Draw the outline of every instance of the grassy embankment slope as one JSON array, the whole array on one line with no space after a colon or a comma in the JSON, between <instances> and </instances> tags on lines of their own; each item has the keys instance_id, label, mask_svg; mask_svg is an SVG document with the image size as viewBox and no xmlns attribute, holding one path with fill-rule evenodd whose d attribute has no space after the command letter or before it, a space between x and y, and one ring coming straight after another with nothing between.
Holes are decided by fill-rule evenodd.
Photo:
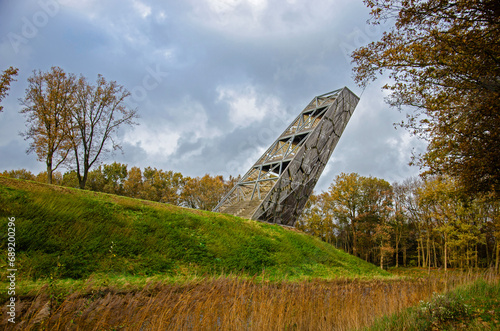
<instances>
[{"instance_id":1,"label":"grassy embankment slope","mask_svg":"<svg viewBox=\"0 0 500 331\"><path fill-rule=\"evenodd\" d=\"M6 273L6 250L8 217L15 217L16 229L16 263L18 281L29 282L46 279L84 279L90 276L115 275L130 277L160 275L175 279L180 276L199 275L217 275L233 273L250 276L260 274L265 270L266 278L280 280L284 278L295 280L306 278L364 277L385 276L389 274L368 263L347 254L311 236L274 225L247 220L232 216L117 196L26 181L0 177L0 244L3 252L1 273Z\"/></svg>"}]
</instances>

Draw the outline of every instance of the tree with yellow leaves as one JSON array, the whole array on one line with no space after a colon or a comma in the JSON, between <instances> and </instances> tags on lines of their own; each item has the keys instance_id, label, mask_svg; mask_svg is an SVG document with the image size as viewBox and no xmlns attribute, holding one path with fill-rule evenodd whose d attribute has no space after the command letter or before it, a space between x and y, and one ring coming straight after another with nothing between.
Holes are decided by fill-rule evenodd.
<instances>
[{"instance_id":1,"label":"tree with yellow leaves","mask_svg":"<svg viewBox=\"0 0 500 331\"><path fill-rule=\"evenodd\" d=\"M8 95L8 91L10 87L10 83L15 80L14 78L18 73L18 69L11 66L3 72L3 73L0 77L0 102ZM4 107L0 105L0 112L2 112L3 108Z\"/></svg>"},{"instance_id":2,"label":"tree with yellow leaves","mask_svg":"<svg viewBox=\"0 0 500 331\"><path fill-rule=\"evenodd\" d=\"M470 193L492 192L497 195L500 188L500 80L500 8L496 0L462 0L446 1L424 0L363 0L371 8L372 24L378 24L386 19L395 21L392 29L384 33L380 40L371 43L354 51L352 55L355 66L355 79L361 86L365 86L378 75L387 72L392 81L383 87L390 91L389 103L395 107L407 106L414 109L404 126L414 133L428 140L427 151L418 162L432 174L445 174L458 178L461 185Z\"/></svg>"},{"instance_id":3,"label":"tree with yellow leaves","mask_svg":"<svg viewBox=\"0 0 500 331\"><path fill-rule=\"evenodd\" d=\"M28 78L28 85L25 96L21 101L24 107L20 112L26 116L27 122L27 130L22 134L26 139L31 141L28 152L36 152L39 161L45 162L47 171L47 180L50 185L52 182L52 172L67 160L71 146L71 139L72 129L70 125L71 119L71 115L75 105L75 99L74 95L76 90L75 81L75 76L71 74L66 74L60 67L52 67L49 72L34 71L32 76Z\"/></svg>"},{"instance_id":4,"label":"tree with yellow leaves","mask_svg":"<svg viewBox=\"0 0 500 331\"><path fill-rule=\"evenodd\" d=\"M227 192L229 188L222 176L211 176L207 174L202 177L187 178L186 183L183 188L181 195L182 204L190 208L195 208L205 210L213 210L218 203Z\"/></svg>"}]
</instances>

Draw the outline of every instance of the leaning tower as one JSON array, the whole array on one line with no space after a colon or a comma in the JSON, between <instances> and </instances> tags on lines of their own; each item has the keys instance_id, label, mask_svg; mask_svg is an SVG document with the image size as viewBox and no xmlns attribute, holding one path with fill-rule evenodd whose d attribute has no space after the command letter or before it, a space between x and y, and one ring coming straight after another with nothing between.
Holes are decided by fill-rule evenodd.
<instances>
[{"instance_id":1,"label":"leaning tower","mask_svg":"<svg viewBox=\"0 0 500 331\"><path fill-rule=\"evenodd\" d=\"M232 214L240 217L291 226L295 224L303 209L331 155L359 100L357 96L346 87L315 97L307 106L219 203L213 211Z\"/></svg>"}]
</instances>

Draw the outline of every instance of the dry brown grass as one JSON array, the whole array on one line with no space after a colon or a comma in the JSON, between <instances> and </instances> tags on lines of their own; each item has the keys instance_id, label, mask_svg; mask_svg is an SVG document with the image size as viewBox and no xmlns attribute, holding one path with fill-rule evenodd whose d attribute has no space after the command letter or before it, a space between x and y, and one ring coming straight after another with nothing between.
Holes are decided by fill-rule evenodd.
<instances>
[{"instance_id":1,"label":"dry brown grass","mask_svg":"<svg viewBox=\"0 0 500 331\"><path fill-rule=\"evenodd\" d=\"M80 291L68 296L61 302L49 299L48 290L44 290L34 298L27 298L18 303L17 326L9 325L3 308L0 328L24 330L34 330L43 328L49 330L349 330L369 325L376 317L398 311L430 297L434 293L482 278L499 277L492 274L456 274L446 277L434 277L409 280L317 280L297 282L262 282L234 277L224 277L202 280L180 285L162 283L150 284L139 291L121 292L116 289L108 288ZM46 310L49 301L51 310Z\"/></svg>"}]
</instances>

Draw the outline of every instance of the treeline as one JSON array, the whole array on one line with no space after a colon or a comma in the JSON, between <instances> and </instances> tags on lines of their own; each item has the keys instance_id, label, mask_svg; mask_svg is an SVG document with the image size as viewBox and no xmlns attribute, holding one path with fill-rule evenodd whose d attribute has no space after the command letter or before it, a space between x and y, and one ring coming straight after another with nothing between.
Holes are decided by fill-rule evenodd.
<instances>
[{"instance_id":1,"label":"treeline","mask_svg":"<svg viewBox=\"0 0 500 331\"><path fill-rule=\"evenodd\" d=\"M142 170L138 167L130 167L125 164L115 162L111 164L103 164L88 173L85 189L95 191L172 204L192 208L207 210L212 210L222 198L226 192L230 190L238 178L231 177L226 180L221 176L211 176L207 174L202 177L191 178L176 172L147 167ZM76 170L63 173L57 171L52 174L52 184L76 188L80 188L80 184ZM36 175L24 169L17 170L5 171L0 175L15 178L36 181L46 183L48 178L46 170Z\"/></svg>"},{"instance_id":2,"label":"treeline","mask_svg":"<svg viewBox=\"0 0 500 331\"><path fill-rule=\"evenodd\" d=\"M499 271L500 253L500 202L491 195L478 195L473 197L462 190L455 180L448 177L435 177L426 179L412 178L399 183L389 184L386 180L351 173L338 175L326 192L311 196L304 212L297 224L298 228L318 237L350 253L382 267L393 266L411 266L443 268L458 268L493 267Z\"/></svg>"}]
</instances>

